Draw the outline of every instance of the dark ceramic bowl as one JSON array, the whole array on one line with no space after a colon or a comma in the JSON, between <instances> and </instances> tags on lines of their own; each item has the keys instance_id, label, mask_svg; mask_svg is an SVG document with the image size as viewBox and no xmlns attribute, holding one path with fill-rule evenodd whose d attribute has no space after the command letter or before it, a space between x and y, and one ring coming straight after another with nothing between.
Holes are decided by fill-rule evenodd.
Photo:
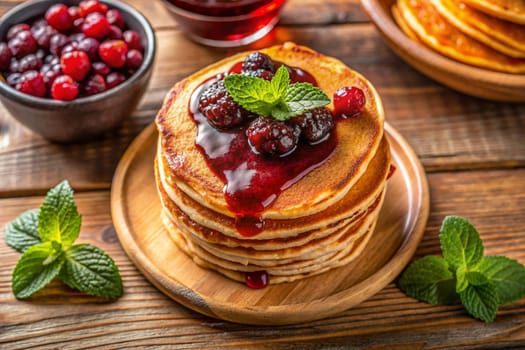
<instances>
[{"instance_id":1,"label":"dark ceramic bowl","mask_svg":"<svg viewBox=\"0 0 525 350\"><path fill-rule=\"evenodd\" d=\"M49 140L59 142L70 142L90 139L116 127L120 125L123 120L131 115L145 91L151 76L156 48L156 41L153 29L145 17L138 11L127 5L115 0L100 0L111 8L118 9L122 14L129 29L137 31L141 36L144 49L142 66L124 82L113 88L98 94L69 101L59 101L47 98L41 98L22 93L13 88L3 81L0 81L0 99L12 116L25 126ZM56 4L57 0L40 0L24 3L15 7L0 19L0 38L4 39L9 28L13 25L43 16L45 12L51 5ZM79 0L64 0L58 1L69 6L79 4Z\"/></svg>"}]
</instances>

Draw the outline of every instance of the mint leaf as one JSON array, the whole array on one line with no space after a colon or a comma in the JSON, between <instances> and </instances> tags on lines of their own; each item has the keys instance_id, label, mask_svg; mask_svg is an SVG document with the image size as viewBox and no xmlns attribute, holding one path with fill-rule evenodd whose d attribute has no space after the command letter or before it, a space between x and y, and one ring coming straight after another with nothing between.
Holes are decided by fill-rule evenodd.
<instances>
[{"instance_id":1,"label":"mint leaf","mask_svg":"<svg viewBox=\"0 0 525 350\"><path fill-rule=\"evenodd\" d=\"M491 283L487 283L479 286L469 285L460 295L462 303L469 314L478 319L489 323L495 319L498 308L498 294L495 286Z\"/></svg>"},{"instance_id":2,"label":"mint leaf","mask_svg":"<svg viewBox=\"0 0 525 350\"><path fill-rule=\"evenodd\" d=\"M47 193L39 212L38 221L38 231L42 241L54 241L62 243L66 247L72 244L77 238L80 232L81 218L73 199L73 192L66 179L53 188Z\"/></svg>"},{"instance_id":3,"label":"mint leaf","mask_svg":"<svg viewBox=\"0 0 525 350\"><path fill-rule=\"evenodd\" d=\"M518 300L525 296L525 266L524 266L515 260L501 256L488 256L483 258L479 267L479 271L485 275L495 286L497 291L499 302L501 304L507 304Z\"/></svg>"},{"instance_id":4,"label":"mint leaf","mask_svg":"<svg viewBox=\"0 0 525 350\"><path fill-rule=\"evenodd\" d=\"M331 102L326 94L320 89L308 83L296 83L288 86L284 97L284 101L290 112L288 117L300 115L305 111L323 106Z\"/></svg>"},{"instance_id":5,"label":"mint leaf","mask_svg":"<svg viewBox=\"0 0 525 350\"><path fill-rule=\"evenodd\" d=\"M6 225L5 232L5 239L7 244L18 251L23 252L32 246L41 243L40 237L38 233L38 217L39 209L33 209L24 212L15 219Z\"/></svg>"},{"instance_id":6,"label":"mint leaf","mask_svg":"<svg viewBox=\"0 0 525 350\"><path fill-rule=\"evenodd\" d=\"M276 72L274 76L271 81L270 86L274 95L280 97L285 95L287 89L290 84L290 78L288 70L282 65Z\"/></svg>"},{"instance_id":7,"label":"mint leaf","mask_svg":"<svg viewBox=\"0 0 525 350\"><path fill-rule=\"evenodd\" d=\"M247 110L262 116L270 116L274 104L279 100L279 96L274 95L269 81L262 79L239 74L233 74L228 76L224 80L225 86L235 102L239 103Z\"/></svg>"},{"instance_id":8,"label":"mint leaf","mask_svg":"<svg viewBox=\"0 0 525 350\"><path fill-rule=\"evenodd\" d=\"M484 252L483 244L479 234L472 224L462 217L453 216L449 216L444 219L441 229L440 236L441 246L445 260L447 261L453 270L455 270L461 267L467 268L474 267L482 260Z\"/></svg>"},{"instance_id":9,"label":"mint leaf","mask_svg":"<svg viewBox=\"0 0 525 350\"><path fill-rule=\"evenodd\" d=\"M280 66L271 81L260 78L239 74L232 74L227 76L224 80L225 87L234 100L247 110L258 115L268 117L272 117L277 120L284 121L294 116L303 114L305 111L323 106L330 103L330 99L323 91L309 83L298 83L290 84L290 78L289 73L286 67Z\"/></svg>"},{"instance_id":10,"label":"mint leaf","mask_svg":"<svg viewBox=\"0 0 525 350\"><path fill-rule=\"evenodd\" d=\"M467 271L466 273L465 267L461 267L456 270L456 292L459 293L463 292L468 286L469 282L467 278Z\"/></svg>"},{"instance_id":11,"label":"mint leaf","mask_svg":"<svg viewBox=\"0 0 525 350\"><path fill-rule=\"evenodd\" d=\"M89 244L81 244L70 247L66 252L66 261L60 274L61 280L71 287L91 295L109 298L115 298L122 295L122 283L119 271L113 260L104 251L97 247Z\"/></svg>"},{"instance_id":12,"label":"mint leaf","mask_svg":"<svg viewBox=\"0 0 525 350\"><path fill-rule=\"evenodd\" d=\"M434 304L452 304L458 300L458 296L455 291L455 279L449 268L447 263L443 258L436 256L426 256L413 262L403 273L398 283L399 287L408 295L419 300Z\"/></svg>"},{"instance_id":13,"label":"mint leaf","mask_svg":"<svg viewBox=\"0 0 525 350\"><path fill-rule=\"evenodd\" d=\"M12 274L12 288L14 295L18 298L26 298L32 295L41 289L54 279L59 273L63 263L63 253L59 244L51 242L45 242L40 244L32 246L26 250L19 260Z\"/></svg>"}]
</instances>

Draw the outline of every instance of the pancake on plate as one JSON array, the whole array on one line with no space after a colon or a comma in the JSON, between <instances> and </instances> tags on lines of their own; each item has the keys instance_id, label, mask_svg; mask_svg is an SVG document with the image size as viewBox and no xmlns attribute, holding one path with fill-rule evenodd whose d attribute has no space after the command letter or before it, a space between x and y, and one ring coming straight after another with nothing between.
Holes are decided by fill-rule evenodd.
<instances>
[{"instance_id":1,"label":"pancake on plate","mask_svg":"<svg viewBox=\"0 0 525 350\"><path fill-rule=\"evenodd\" d=\"M453 25L462 32L483 43L501 53L516 58L525 58L525 51L509 45L505 42L499 40L497 37L504 38L508 41L515 42L521 41L521 46L525 45L525 26L507 22L487 15L475 10L456 0L431 0L436 9ZM485 29L484 31L480 27Z\"/></svg>"},{"instance_id":2,"label":"pancake on plate","mask_svg":"<svg viewBox=\"0 0 525 350\"><path fill-rule=\"evenodd\" d=\"M315 275L349 263L365 248L377 222L385 194L387 179L391 170L390 147L383 131L384 113L380 99L370 82L338 60L291 42L254 52L244 52L211 65L179 82L172 88L156 118L159 137L155 167L156 184L162 206L162 219L170 239L197 264L253 287L253 278L261 279L257 286L293 281ZM338 112L333 100L318 113L329 113L333 126L330 132L316 142L305 142L305 130L290 121L280 122L301 137L296 147L282 155L266 154L252 144L247 135L259 117L246 114L242 123L228 129L217 126L202 111L204 98L212 100L213 113L224 113L220 117L231 120L240 113L225 90L219 90L225 76L233 74L272 76L280 65L286 66L293 82L314 84L331 98L340 87L351 87L353 91L361 91L365 102L355 114L348 115ZM251 58L264 56L271 60L260 68L250 70ZM315 118L310 130L323 127L322 120Z\"/></svg>"},{"instance_id":3,"label":"pancake on plate","mask_svg":"<svg viewBox=\"0 0 525 350\"><path fill-rule=\"evenodd\" d=\"M520 24L525 24L525 2L522 0L462 0L467 4L480 10L492 16L496 17L512 22Z\"/></svg>"},{"instance_id":4,"label":"pancake on plate","mask_svg":"<svg viewBox=\"0 0 525 350\"><path fill-rule=\"evenodd\" d=\"M482 43L459 30L444 17L433 4L431 0L398 0L397 5L400 12L406 23L417 35L420 40L425 44L440 53L461 62L472 65L492 70L518 74L525 73L525 59L520 59L507 56Z\"/></svg>"}]
</instances>

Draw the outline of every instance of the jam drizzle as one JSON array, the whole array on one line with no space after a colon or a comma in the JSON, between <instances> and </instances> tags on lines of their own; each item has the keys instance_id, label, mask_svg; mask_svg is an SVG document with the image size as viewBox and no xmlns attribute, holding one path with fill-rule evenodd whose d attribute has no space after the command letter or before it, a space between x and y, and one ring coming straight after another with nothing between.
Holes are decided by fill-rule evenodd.
<instances>
[{"instance_id":1,"label":"jam drizzle","mask_svg":"<svg viewBox=\"0 0 525 350\"><path fill-rule=\"evenodd\" d=\"M270 157L253 153L245 134L246 126L235 129L219 131L210 125L204 115L198 109L200 93L218 79L222 79L224 75L220 75L209 79L199 86L192 94L189 107L191 115L197 126L196 144L213 173L220 178L225 185L223 190L228 207L236 216L236 229L242 236L253 237L264 230L264 221L261 216L262 212L276 200L282 191L290 187L310 172L324 163L330 157L334 150L337 142L335 133L332 132L326 140L313 146L302 141L291 156L283 157ZM298 68L290 68L292 82L307 82L317 85L315 79L308 73ZM240 72L242 64L237 63L227 74Z\"/></svg>"}]
</instances>

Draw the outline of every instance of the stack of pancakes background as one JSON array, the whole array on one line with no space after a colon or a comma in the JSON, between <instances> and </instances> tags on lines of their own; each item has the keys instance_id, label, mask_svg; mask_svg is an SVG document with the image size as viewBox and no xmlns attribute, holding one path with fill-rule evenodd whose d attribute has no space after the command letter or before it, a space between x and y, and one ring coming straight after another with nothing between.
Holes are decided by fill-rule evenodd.
<instances>
[{"instance_id":1,"label":"stack of pancakes background","mask_svg":"<svg viewBox=\"0 0 525 350\"><path fill-rule=\"evenodd\" d=\"M400 27L409 37L426 45L438 52L461 62L480 67L503 72L520 74L525 73L525 0L398 0L392 7L392 11L394 18Z\"/></svg>"},{"instance_id":2,"label":"stack of pancakes background","mask_svg":"<svg viewBox=\"0 0 525 350\"><path fill-rule=\"evenodd\" d=\"M193 92L206 80L228 70L236 63L243 61L249 52L239 54L207 67L175 85L170 92L156 118L159 135L158 149L155 164L157 187L163 207L162 218L171 239L200 266L214 270L234 280L245 281L246 272L266 271L272 284L287 282L314 275L349 263L360 254L373 232L383 200L391 161L388 142L383 133L383 109L377 93L368 81L336 59L322 55L307 48L290 43L261 50L276 61L301 68L314 76L320 88L330 97L341 86L357 86L363 90L367 99L365 107L359 116L336 123L337 145L331 156L320 166L310 172L290 187L284 190L274 202L261 213L264 224L263 232L251 237L245 237L236 231L236 215L229 209L223 194L224 183L211 171L195 143L197 127L187 110Z\"/></svg>"}]
</instances>

